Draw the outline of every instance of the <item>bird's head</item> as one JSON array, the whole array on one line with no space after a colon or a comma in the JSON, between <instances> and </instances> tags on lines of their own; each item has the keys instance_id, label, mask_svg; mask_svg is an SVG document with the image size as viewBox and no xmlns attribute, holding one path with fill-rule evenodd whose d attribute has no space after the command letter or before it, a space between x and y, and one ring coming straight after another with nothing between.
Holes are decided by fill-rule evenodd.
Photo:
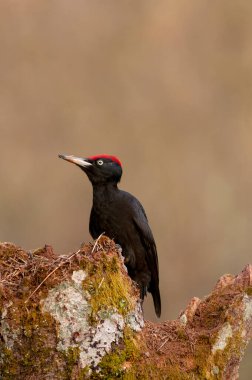
<instances>
[{"instance_id":1,"label":"bird's head","mask_svg":"<svg viewBox=\"0 0 252 380\"><path fill-rule=\"evenodd\" d=\"M110 155L105 154L93 156L87 158L83 158L77 157L70 155L61 155L60 153L59 157L70 162L75 164L81 168L85 172L92 184L117 183L120 181L122 174L122 167L121 163L117 157Z\"/></svg>"}]
</instances>

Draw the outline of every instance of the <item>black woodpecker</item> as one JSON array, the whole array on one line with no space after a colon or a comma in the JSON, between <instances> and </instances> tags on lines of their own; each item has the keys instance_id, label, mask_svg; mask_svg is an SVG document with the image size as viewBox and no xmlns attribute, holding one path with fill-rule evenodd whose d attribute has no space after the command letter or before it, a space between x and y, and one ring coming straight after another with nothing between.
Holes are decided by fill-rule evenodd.
<instances>
[{"instance_id":1,"label":"black woodpecker","mask_svg":"<svg viewBox=\"0 0 252 380\"><path fill-rule=\"evenodd\" d=\"M77 165L84 171L92 184L93 190L93 203L90 216L89 229L91 235L94 240L104 233L122 247L122 253L124 257L129 276L137 283L140 288L140 293L142 301L148 290L152 295L156 314L159 318L161 314L161 303L159 287L159 280L158 259L156 246L154 238L148 222L146 214L142 205L134 196L127 192L119 189L117 185L121 179L122 173L122 167L121 163L117 157L109 155L99 155L86 158L81 158L68 155L59 155L59 157Z\"/></svg>"}]
</instances>

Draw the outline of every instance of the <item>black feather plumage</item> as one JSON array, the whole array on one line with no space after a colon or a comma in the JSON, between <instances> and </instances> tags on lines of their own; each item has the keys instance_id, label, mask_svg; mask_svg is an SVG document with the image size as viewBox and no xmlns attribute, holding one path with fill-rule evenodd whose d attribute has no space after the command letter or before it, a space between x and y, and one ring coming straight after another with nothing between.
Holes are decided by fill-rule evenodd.
<instances>
[{"instance_id":1,"label":"black feather plumage","mask_svg":"<svg viewBox=\"0 0 252 380\"><path fill-rule=\"evenodd\" d=\"M85 159L71 156L65 156L61 155L61 157L79 166L87 175L93 186L93 204L90 216L89 228L91 236L95 239L101 234L104 233L111 238L122 247L122 253L125 258L125 261L130 277L139 284L141 297L143 299L147 291L151 293L153 298L156 313L159 318L161 314L161 302L159 288L159 276L157 251L155 241L151 230L149 226L147 217L142 205L134 196L125 191L118 189L117 184L120 180L122 173L122 169L120 161L114 156L103 155L90 157Z\"/></svg>"}]
</instances>

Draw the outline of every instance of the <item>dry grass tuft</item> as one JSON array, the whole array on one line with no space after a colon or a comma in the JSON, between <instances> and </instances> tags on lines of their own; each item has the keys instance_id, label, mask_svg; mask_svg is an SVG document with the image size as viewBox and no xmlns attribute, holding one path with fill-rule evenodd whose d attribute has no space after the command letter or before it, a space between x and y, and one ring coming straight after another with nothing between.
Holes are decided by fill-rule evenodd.
<instances>
[{"instance_id":1,"label":"dry grass tuft","mask_svg":"<svg viewBox=\"0 0 252 380\"><path fill-rule=\"evenodd\" d=\"M41 291L44 291L60 282L70 278L73 270L77 270L86 263L94 263L99 257L99 253L108 254L117 251L114 242L101 235L93 244L89 244L82 246L78 251L68 255L60 256L55 254L51 246L46 245L42 248L31 251L26 251L10 243L0 243L0 296L2 301L11 299L13 297L20 298L26 302L35 298L39 295Z\"/></svg>"}]
</instances>

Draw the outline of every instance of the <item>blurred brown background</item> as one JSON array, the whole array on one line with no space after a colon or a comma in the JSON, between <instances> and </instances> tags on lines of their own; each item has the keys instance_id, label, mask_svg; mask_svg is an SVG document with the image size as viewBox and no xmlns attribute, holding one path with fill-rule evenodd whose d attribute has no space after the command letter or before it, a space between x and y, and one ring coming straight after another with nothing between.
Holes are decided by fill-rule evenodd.
<instances>
[{"instance_id":1,"label":"blurred brown background","mask_svg":"<svg viewBox=\"0 0 252 380\"><path fill-rule=\"evenodd\" d=\"M158 245L163 306L163 319L175 318L193 295L201 297L209 292L222 273L238 273L251 259L252 231L252 130L251 126L252 112L252 3L244 0L234 1L131 1L41 0L33 1L1 0L0 5L0 200L0 240L14 242L28 249L39 247L46 243L52 244L57 252L66 253L77 249L82 241L89 241L88 220L92 197L90 184L79 169L57 158L58 152L85 156L101 153L116 154L123 161L124 172L121 187L135 194L144 205ZM251 370L251 351L243 362L241 379L250 379ZM154 318L152 303L149 298L146 303L146 318Z\"/></svg>"}]
</instances>

